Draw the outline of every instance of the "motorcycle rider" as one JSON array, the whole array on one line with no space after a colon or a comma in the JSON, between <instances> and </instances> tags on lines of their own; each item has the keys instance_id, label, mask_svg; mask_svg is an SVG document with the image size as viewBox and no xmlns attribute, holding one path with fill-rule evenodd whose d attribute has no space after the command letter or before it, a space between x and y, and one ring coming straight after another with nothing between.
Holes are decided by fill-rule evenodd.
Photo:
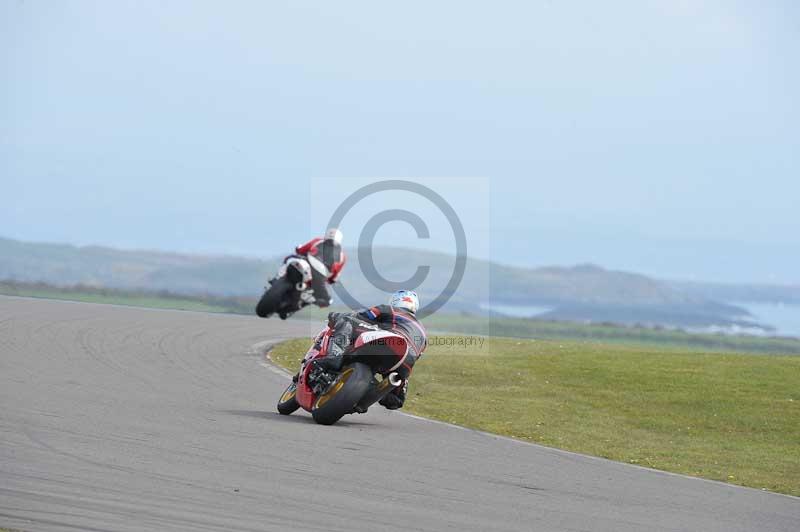
<instances>
[{"instance_id":1,"label":"motorcycle rider","mask_svg":"<svg viewBox=\"0 0 800 532\"><path fill-rule=\"evenodd\" d=\"M311 293L305 292L301 293L293 304L294 312L307 305L314 304L322 308L330 306L332 299L326 285L335 283L346 262L346 256L342 247L343 233L337 228L329 228L323 237L317 237L295 248L295 254L285 258L284 262L292 257L300 257L308 260L309 255L313 256L320 260L327 269L327 276L312 267ZM282 311L278 313L281 319L286 319L290 311Z\"/></svg>"},{"instance_id":2,"label":"motorcycle rider","mask_svg":"<svg viewBox=\"0 0 800 532\"><path fill-rule=\"evenodd\" d=\"M329 325L333 330L328 346L327 356L314 361L315 366L325 370L338 371L342 366L344 353L358 335L353 333L359 329L363 330L364 326L376 325L381 328L400 334L405 338L410 348L405 360L397 371L404 382L395 388L380 401L381 405L391 410L402 408L406 396L408 381L413 365L427 347L427 334L425 329L416 317L416 313L419 307L419 299L415 292L407 290L400 290L391 295L388 305L380 305L350 313L329 313Z\"/></svg>"}]
</instances>

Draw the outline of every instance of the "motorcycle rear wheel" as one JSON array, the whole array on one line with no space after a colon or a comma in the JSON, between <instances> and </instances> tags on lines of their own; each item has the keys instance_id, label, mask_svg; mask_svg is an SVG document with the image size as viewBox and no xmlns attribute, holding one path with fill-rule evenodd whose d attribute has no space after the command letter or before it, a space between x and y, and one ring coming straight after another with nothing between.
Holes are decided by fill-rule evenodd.
<instances>
[{"instance_id":1,"label":"motorcycle rear wheel","mask_svg":"<svg viewBox=\"0 0 800 532\"><path fill-rule=\"evenodd\" d=\"M325 392L316 399L311 412L313 418L318 424L331 425L335 423L345 415L353 412L356 405L368 390L373 376L372 370L365 364L356 362L345 367L334 382L328 388Z\"/></svg>"},{"instance_id":2,"label":"motorcycle rear wheel","mask_svg":"<svg viewBox=\"0 0 800 532\"><path fill-rule=\"evenodd\" d=\"M275 279L275 280L268 290L263 294L256 307L256 314L260 317L265 318L278 311L283 303L286 296L294 287L284 278Z\"/></svg>"}]
</instances>

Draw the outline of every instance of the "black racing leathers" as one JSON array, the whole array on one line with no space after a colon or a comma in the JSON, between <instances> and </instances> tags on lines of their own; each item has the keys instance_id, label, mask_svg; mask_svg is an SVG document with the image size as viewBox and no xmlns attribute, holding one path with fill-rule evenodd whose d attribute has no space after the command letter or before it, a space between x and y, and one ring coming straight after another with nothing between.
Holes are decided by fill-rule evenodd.
<instances>
[{"instance_id":1,"label":"black racing leathers","mask_svg":"<svg viewBox=\"0 0 800 532\"><path fill-rule=\"evenodd\" d=\"M358 335L366 328L374 328L374 324L383 329L402 335L409 345L408 354L396 370L404 382L395 388L379 402L388 409L402 408L405 399L408 381L414 364L427 346L427 334L424 328L414 315L401 309L396 309L388 305L380 305L351 313L329 313L329 325L333 330L329 343L327 356L317 363L325 368L338 370L342 364L344 354Z\"/></svg>"}]
</instances>

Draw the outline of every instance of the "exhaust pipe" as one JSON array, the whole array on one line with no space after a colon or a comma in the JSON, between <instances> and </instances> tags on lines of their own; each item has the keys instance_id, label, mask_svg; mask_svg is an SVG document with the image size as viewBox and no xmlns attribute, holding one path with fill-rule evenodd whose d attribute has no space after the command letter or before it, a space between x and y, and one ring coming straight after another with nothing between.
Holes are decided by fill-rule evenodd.
<instances>
[{"instance_id":1,"label":"exhaust pipe","mask_svg":"<svg viewBox=\"0 0 800 532\"><path fill-rule=\"evenodd\" d=\"M400 375L396 372L393 372L389 374L388 378L389 382L392 386L396 387L402 384L403 383L403 379L398 376Z\"/></svg>"}]
</instances>

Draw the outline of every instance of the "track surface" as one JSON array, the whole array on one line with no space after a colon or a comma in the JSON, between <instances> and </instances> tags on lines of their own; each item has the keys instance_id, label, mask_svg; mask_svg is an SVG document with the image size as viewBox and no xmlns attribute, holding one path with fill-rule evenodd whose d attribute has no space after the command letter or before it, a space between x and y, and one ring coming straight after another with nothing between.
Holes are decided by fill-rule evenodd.
<instances>
[{"instance_id":1,"label":"track surface","mask_svg":"<svg viewBox=\"0 0 800 532\"><path fill-rule=\"evenodd\" d=\"M678 531L800 530L800 499L656 472L526 444L372 408L367 415L351 416L332 428L315 425L305 413L282 418L273 406L288 380L267 366L254 344L314 332L308 324L230 316L0 297L0 526L32 530L402 530Z\"/></svg>"}]
</instances>

